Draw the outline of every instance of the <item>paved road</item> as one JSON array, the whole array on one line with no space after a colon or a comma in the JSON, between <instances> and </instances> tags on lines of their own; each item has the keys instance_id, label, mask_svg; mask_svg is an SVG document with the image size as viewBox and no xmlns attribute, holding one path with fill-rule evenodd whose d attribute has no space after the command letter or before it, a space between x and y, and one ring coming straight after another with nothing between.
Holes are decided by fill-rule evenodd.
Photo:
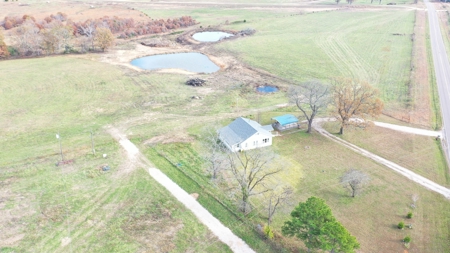
<instances>
[{"instance_id":1,"label":"paved road","mask_svg":"<svg viewBox=\"0 0 450 253\"><path fill-rule=\"evenodd\" d=\"M450 156L450 108L450 66L443 40L436 11L433 4L426 0L425 1L428 12L430 31L431 46L433 58L435 73L438 89L440 101L442 117L443 119L443 141L445 153L448 159Z\"/></svg>"}]
</instances>

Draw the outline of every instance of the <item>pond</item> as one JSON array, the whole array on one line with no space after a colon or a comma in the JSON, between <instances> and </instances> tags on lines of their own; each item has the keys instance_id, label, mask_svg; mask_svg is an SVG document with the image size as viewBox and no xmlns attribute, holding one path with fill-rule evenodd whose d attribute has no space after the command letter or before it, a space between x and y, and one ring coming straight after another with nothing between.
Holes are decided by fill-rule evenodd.
<instances>
[{"instance_id":1,"label":"pond","mask_svg":"<svg viewBox=\"0 0 450 253\"><path fill-rule=\"evenodd\" d=\"M171 54L155 55L139 58L132 61L131 60L131 64L145 70L173 69L180 69L185 70L190 72L203 73L212 73L217 71L221 68L215 64L205 55L198 53L177 53L175 54Z\"/></svg>"},{"instance_id":2,"label":"pond","mask_svg":"<svg viewBox=\"0 0 450 253\"><path fill-rule=\"evenodd\" d=\"M215 42L220 40L223 38L234 36L233 34L222 32L214 31L216 32L200 32L193 34L192 38L193 37L196 40L202 42Z\"/></svg>"},{"instance_id":3,"label":"pond","mask_svg":"<svg viewBox=\"0 0 450 253\"><path fill-rule=\"evenodd\" d=\"M257 86L257 91L263 93L270 93L277 92L279 89L277 87L271 86L259 86L258 88Z\"/></svg>"}]
</instances>

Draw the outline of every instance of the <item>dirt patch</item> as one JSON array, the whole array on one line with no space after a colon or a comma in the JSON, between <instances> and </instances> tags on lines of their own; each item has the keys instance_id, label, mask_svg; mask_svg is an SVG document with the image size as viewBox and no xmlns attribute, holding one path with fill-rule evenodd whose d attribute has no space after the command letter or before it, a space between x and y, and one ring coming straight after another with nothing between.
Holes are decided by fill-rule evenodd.
<instances>
[{"instance_id":1,"label":"dirt patch","mask_svg":"<svg viewBox=\"0 0 450 253\"><path fill-rule=\"evenodd\" d=\"M152 137L151 139L144 141L144 145L160 144L177 143L181 143L179 142L185 143L189 143L194 141L195 139L191 136L190 136L185 133L176 133L178 134L163 135Z\"/></svg>"},{"instance_id":2,"label":"dirt patch","mask_svg":"<svg viewBox=\"0 0 450 253\"><path fill-rule=\"evenodd\" d=\"M411 105L407 108L401 105L397 105L393 104L384 110L384 114L400 120L406 122L425 127L430 128L432 121L432 114L430 96L430 85L428 61L424 59L428 58L426 43L427 19L427 12L422 10L416 10L416 20L414 28L414 34L413 51L411 69L412 69L410 79L411 79L410 90Z\"/></svg>"},{"instance_id":3,"label":"dirt patch","mask_svg":"<svg viewBox=\"0 0 450 253\"><path fill-rule=\"evenodd\" d=\"M76 22L80 21L84 21L88 19L95 19L107 16L115 16L123 18L132 18L136 21L149 21L152 19L136 9L131 7L126 3L109 3L95 2L95 4L72 1L63 2L59 1L43 1L39 3L33 3L26 6L20 5L20 2L8 2L0 1L0 15L1 19L7 16L19 16L21 17L26 14L31 15L39 20L56 13L61 12L67 14L68 18Z\"/></svg>"},{"instance_id":4,"label":"dirt patch","mask_svg":"<svg viewBox=\"0 0 450 253\"><path fill-rule=\"evenodd\" d=\"M122 225L122 229L130 236L134 238L138 242L144 246L144 248L153 250L150 252L171 252L175 247L174 239L178 231L185 226L179 221L171 217L171 212L167 210L163 210L159 215L151 214L147 214L140 216L135 216L131 215L126 222Z\"/></svg>"},{"instance_id":5,"label":"dirt patch","mask_svg":"<svg viewBox=\"0 0 450 253\"><path fill-rule=\"evenodd\" d=\"M26 225L23 221L23 218L29 217L35 213L35 211L31 210L29 204L32 201L26 197L14 192L9 188L12 183L17 179L13 178L7 178L7 179L0 181L0 230L2 231L0 234L0 247L8 246L9 247L14 247L18 245L20 241L24 238L25 234L22 233Z\"/></svg>"}]
</instances>

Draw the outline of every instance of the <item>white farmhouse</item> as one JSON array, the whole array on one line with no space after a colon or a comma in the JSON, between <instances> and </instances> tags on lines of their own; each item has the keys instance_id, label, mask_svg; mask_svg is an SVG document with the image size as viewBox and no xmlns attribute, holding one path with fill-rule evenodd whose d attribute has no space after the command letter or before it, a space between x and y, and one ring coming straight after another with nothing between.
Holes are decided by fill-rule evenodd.
<instances>
[{"instance_id":1,"label":"white farmhouse","mask_svg":"<svg viewBox=\"0 0 450 253\"><path fill-rule=\"evenodd\" d=\"M271 125L266 126L262 126L258 123L254 121L240 117L239 117L227 126L220 129L219 132L219 139L233 152L252 149L268 146L272 145L272 134L269 132L273 130Z\"/></svg>"}]
</instances>

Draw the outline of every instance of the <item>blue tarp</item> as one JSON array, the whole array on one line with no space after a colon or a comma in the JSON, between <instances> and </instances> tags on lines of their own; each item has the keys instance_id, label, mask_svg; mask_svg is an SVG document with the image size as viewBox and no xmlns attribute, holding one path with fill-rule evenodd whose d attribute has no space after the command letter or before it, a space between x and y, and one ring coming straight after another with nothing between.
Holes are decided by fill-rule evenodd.
<instances>
[{"instance_id":1,"label":"blue tarp","mask_svg":"<svg viewBox=\"0 0 450 253\"><path fill-rule=\"evenodd\" d=\"M298 121L298 119L294 116L290 114L274 117L271 119L274 120L278 122L282 125L285 125L293 123L297 123Z\"/></svg>"}]
</instances>

